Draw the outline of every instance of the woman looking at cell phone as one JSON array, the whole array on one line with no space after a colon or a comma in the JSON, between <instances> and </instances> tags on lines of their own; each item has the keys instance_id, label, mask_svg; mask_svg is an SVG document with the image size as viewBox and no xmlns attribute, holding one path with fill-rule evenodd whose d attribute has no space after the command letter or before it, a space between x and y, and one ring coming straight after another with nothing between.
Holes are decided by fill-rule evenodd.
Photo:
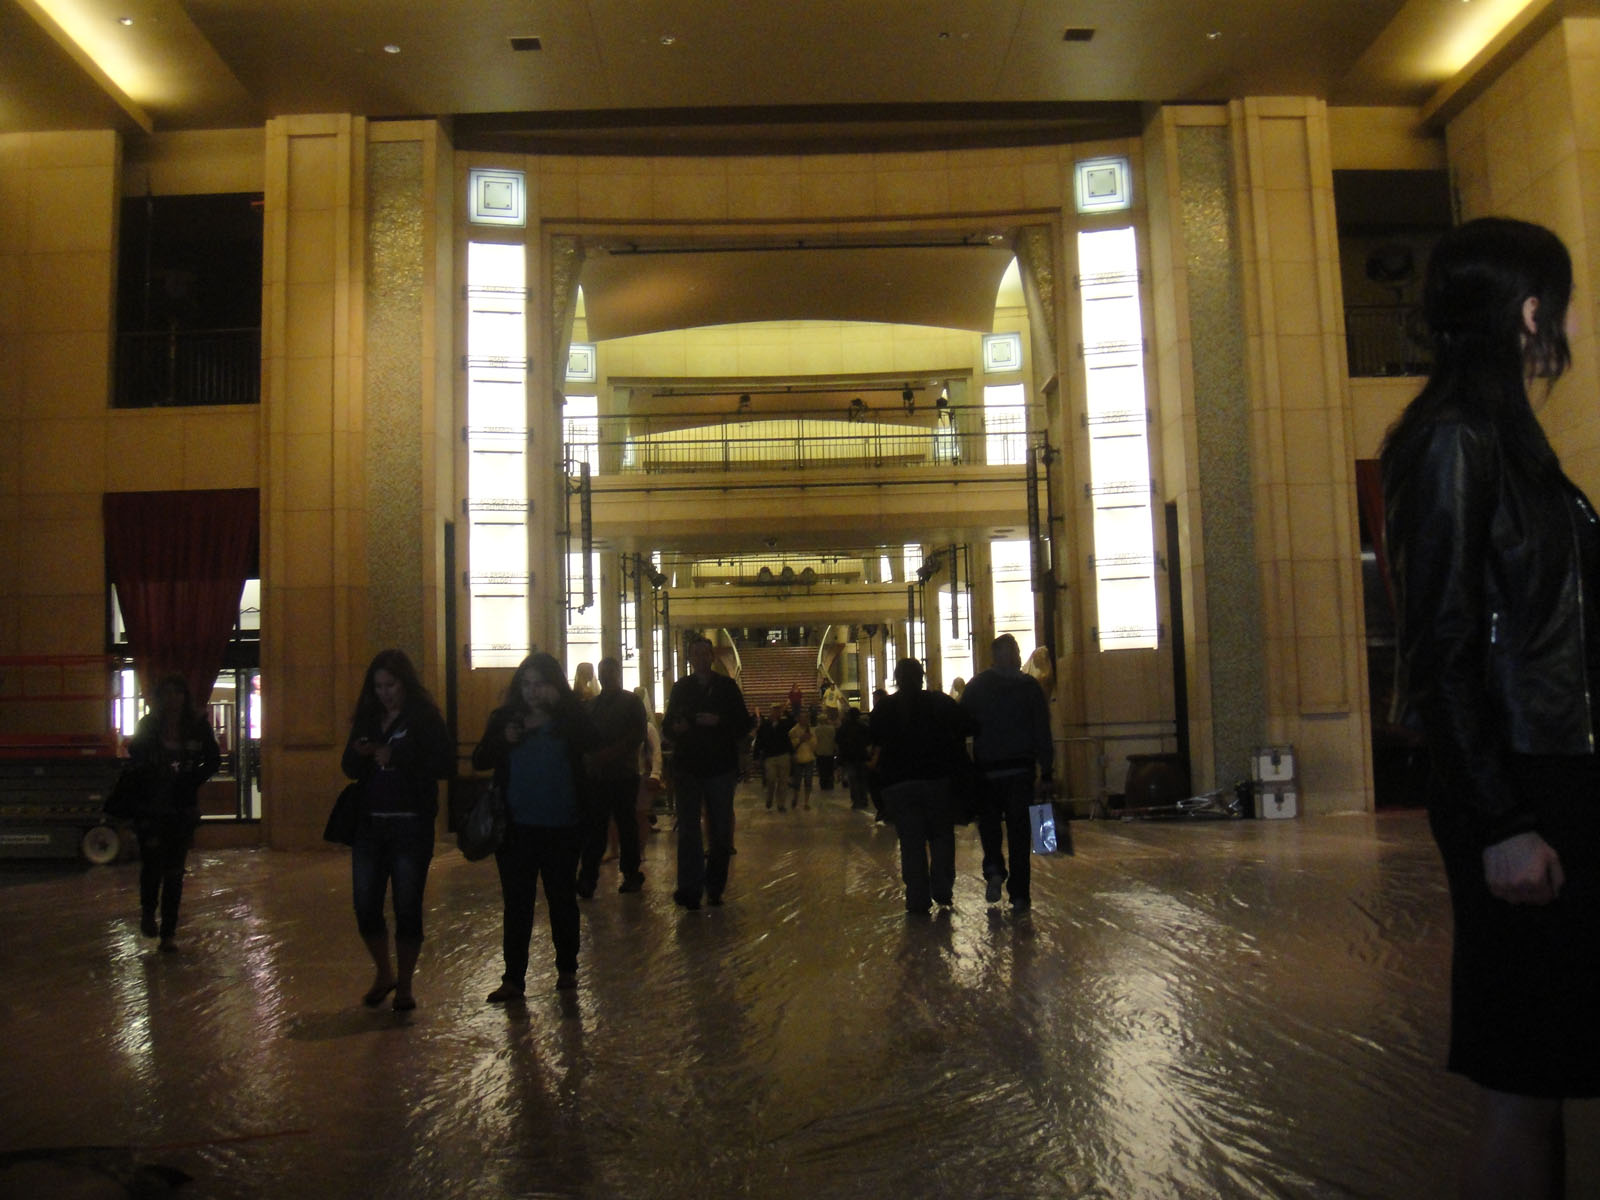
<instances>
[{"instance_id":1,"label":"woman looking at cell phone","mask_svg":"<svg viewBox=\"0 0 1600 1200\"><path fill-rule=\"evenodd\" d=\"M439 780L454 774L454 748L442 717L405 652L391 648L378 653L366 670L341 765L346 776L363 784L352 856L352 888L358 927L375 967L373 982L361 1000L375 1009L393 991L395 1012L415 1009L412 981L423 938L422 914L423 894L432 854ZM391 961L383 904L392 883L396 953Z\"/></svg>"},{"instance_id":2,"label":"woman looking at cell phone","mask_svg":"<svg viewBox=\"0 0 1600 1200\"><path fill-rule=\"evenodd\" d=\"M488 1003L517 1003L524 997L537 884L542 880L547 906L557 974L556 989L576 988L580 922L577 898L577 875L584 825L583 753L592 740L589 721L555 657L537 652L524 659L512 677L503 705L492 713L471 761L476 770L493 770L506 798L508 822L496 859L503 895L503 972L500 985L487 995Z\"/></svg>"}]
</instances>

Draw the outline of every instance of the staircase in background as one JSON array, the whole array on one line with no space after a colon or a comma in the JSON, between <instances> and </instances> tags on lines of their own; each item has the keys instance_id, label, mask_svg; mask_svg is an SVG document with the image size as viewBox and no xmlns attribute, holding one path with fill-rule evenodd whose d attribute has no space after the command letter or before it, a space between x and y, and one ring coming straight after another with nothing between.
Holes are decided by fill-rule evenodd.
<instances>
[{"instance_id":1,"label":"staircase in background","mask_svg":"<svg viewBox=\"0 0 1600 1200\"><path fill-rule=\"evenodd\" d=\"M776 702L786 702L791 688L797 683L801 688L806 706L821 703L817 687L817 647L765 646L740 646L741 686L747 705L762 715Z\"/></svg>"}]
</instances>

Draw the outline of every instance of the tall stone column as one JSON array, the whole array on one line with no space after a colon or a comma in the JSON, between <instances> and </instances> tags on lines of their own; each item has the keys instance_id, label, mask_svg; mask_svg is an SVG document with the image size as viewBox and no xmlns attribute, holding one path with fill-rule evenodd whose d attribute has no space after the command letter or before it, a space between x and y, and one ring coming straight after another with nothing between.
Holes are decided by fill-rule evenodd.
<instances>
[{"instance_id":1,"label":"tall stone column","mask_svg":"<svg viewBox=\"0 0 1600 1200\"><path fill-rule=\"evenodd\" d=\"M1371 807L1370 754L1352 450L1325 104L1305 98L1251 98L1223 107L1161 109L1147 128L1164 498L1177 504L1184 583L1183 610L1189 660L1192 767L1197 787L1223 785L1246 774L1249 750L1264 742L1296 744L1304 804L1310 812Z\"/></svg>"},{"instance_id":2,"label":"tall stone column","mask_svg":"<svg viewBox=\"0 0 1600 1200\"><path fill-rule=\"evenodd\" d=\"M315 846L341 778L338 761L366 665L375 651L392 645L407 651L436 695L441 691L443 654L444 529L453 505L453 398L449 384L451 293L449 145L434 122L396 123L375 131L363 118L334 115L281 118L267 123L264 281L262 530L265 826L272 846Z\"/></svg>"}]
</instances>

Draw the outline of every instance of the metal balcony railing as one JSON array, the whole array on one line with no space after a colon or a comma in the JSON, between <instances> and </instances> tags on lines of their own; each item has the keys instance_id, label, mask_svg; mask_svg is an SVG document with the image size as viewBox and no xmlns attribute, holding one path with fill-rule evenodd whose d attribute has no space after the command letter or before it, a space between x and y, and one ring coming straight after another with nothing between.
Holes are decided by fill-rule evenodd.
<instances>
[{"instance_id":1,"label":"metal balcony railing","mask_svg":"<svg viewBox=\"0 0 1600 1200\"><path fill-rule=\"evenodd\" d=\"M1431 354L1419 334L1417 306L1351 306L1345 312L1348 369L1350 377L1377 377L1427 374L1431 364Z\"/></svg>"},{"instance_id":2,"label":"metal balcony railing","mask_svg":"<svg viewBox=\"0 0 1600 1200\"><path fill-rule=\"evenodd\" d=\"M193 331L161 331L118 334L115 370L115 406L121 408L256 404L260 399L261 355L261 330L257 328Z\"/></svg>"},{"instance_id":3,"label":"metal balcony railing","mask_svg":"<svg viewBox=\"0 0 1600 1200\"><path fill-rule=\"evenodd\" d=\"M575 418L567 420L564 435L568 459L588 462L594 475L880 468L925 465L1025 465L1027 458L1028 406L953 406L907 413L897 409L792 412L766 419L717 413L685 413ZM1034 425L1042 422L1042 413L1034 414Z\"/></svg>"}]
</instances>

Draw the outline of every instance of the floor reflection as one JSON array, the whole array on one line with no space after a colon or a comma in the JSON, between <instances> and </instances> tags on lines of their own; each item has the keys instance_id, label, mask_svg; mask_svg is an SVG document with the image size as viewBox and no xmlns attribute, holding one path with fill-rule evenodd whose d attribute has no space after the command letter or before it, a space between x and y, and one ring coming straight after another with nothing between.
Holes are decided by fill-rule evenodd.
<instances>
[{"instance_id":1,"label":"floor reflection","mask_svg":"<svg viewBox=\"0 0 1600 1200\"><path fill-rule=\"evenodd\" d=\"M0 868L0 1030L9 1058L0 1110L0 1195L43 1196L85 1162L153 1163L194 1177L173 1194L201 1197L984 1197L1419 1197L1445 1193L1466 1121L1468 1088L1442 1073L1449 929L1441 876L1418 814L1252 823L1076 825L1077 858L1035 861L1031 914L985 905L974 831L962 835L955 911L924 920L903 914L893 836L827 793L812 812L772 814L743 792L728 906L685 914L671 905L671 835L650 839L643 895L617 896L612 873L586 907L579 992L559 997L540 911L526 1006L484 1005L499 976L499 899L493 868L444 853L435 861L415 1014L360 1007L369 974L348 907L348 861L340 852L198 854L186 894L182 953L162 956L136 933L136 866L53 873ZM1600 1194L1595 1106L1575 1110L1573 1196Z\"/></svg>"}]
</instances>

